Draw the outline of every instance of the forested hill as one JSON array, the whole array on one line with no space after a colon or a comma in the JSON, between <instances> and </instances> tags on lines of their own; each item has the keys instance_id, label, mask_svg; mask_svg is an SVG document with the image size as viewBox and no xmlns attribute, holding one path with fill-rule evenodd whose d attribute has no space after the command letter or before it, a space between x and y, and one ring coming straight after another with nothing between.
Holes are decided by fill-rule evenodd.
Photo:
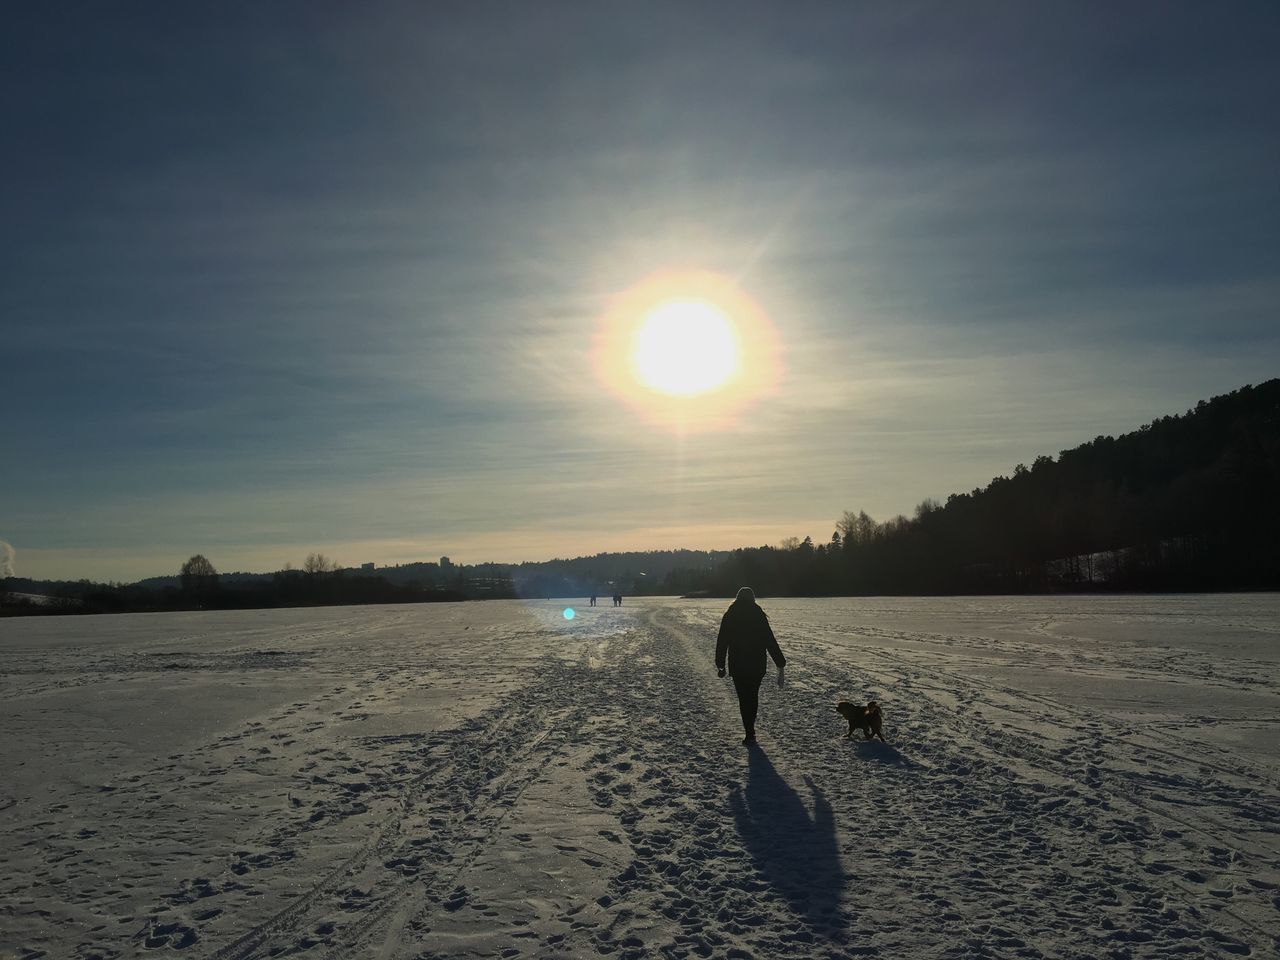
<instances>
[{"instance_id":1,"label":"forested hill","mask_svg":"<svg viewBox=\"0 0 1280 960\"><path fill-rule=\"evenodd\" d=\"M969 493L951 495L944 505L926 500L912 518L900 517L879 524L864 513L847 512L832 543L739 551L713 575L712 591L729 594L735 583L752 583L772 593L928 593L1028 591L1063 589L1138 589L1171 590L1280 588L1280 378L1204 401L1181 416L1166 416L1119 438L1102 436L1053 457L1045 455Z\"/></svg>"}]
</instances>

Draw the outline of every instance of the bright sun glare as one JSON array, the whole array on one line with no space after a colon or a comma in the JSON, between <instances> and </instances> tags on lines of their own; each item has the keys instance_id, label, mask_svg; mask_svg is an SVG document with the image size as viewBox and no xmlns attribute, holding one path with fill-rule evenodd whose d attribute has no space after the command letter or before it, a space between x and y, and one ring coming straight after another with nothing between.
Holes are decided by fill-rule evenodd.
<instances>
[{"instance_id":1,"label":"bright sun glare","mask_svg":"<svg viewBox=\"0 0 1280 960\"><path fill-rule=\"evenodd\" d=\"M716 390L726 384L738 368L740 351L736 331L731 321L718 306L705 300L682 299L662 302L646 316L635 334L630 356L638 379L652 389L668 395L690 397Z\"/></svg>"},{"instance_id":2,"label":"bright sun glare","mask_svg":"<svg viewBox=\"0 0 1280 960\"><path fill-rule=\"evenodd\" d=\"M744 410L774 391L780 375L780 346L775 330L761 308L731 278L707 271L669 270L649 276L613 298L598 325L592 359L600 382L648 421L684 432L724 428L736 423Z\"/></svg>"}]
</instances>

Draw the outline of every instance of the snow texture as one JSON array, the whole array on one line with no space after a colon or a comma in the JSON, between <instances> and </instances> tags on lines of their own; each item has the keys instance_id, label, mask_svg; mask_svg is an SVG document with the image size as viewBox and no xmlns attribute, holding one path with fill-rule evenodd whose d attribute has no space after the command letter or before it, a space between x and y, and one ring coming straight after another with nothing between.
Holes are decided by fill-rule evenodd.
<instances>
[{"instance_id":1,"label":"snow texture","mask_svg":"<svg viewBox=\"0 0 1280 960\"><path fill-rule=\"evenodd\" d=\"M1164 598L762 600L789 661L785 689L765 679L757 749L744 748L731 684L716 679L711 660L722 601L633 600L563 618L563 604L517 602L0 621L0 860L0 958L397 958L550 956L665 957L1272 957L1280 944L1280 599L1270 596ZM882 703L887 743L845 739L838 698Z\"/></svg>"}]
</instances>

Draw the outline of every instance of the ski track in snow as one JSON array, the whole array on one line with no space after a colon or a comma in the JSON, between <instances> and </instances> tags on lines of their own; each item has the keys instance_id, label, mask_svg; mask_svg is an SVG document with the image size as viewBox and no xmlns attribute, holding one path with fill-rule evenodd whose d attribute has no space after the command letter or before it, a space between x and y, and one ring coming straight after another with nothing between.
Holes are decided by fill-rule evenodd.
<instances>
[{"instance_id":1,"label":"ski track in snow","mask_svg":"<svg viewBox=\"0 0 1280 960\"><path fill-rule=\"evenodd\" d=\"M282 634L276 621L209 646L192 637L61 649L59 671L30 646L14 650L0 680L13 710L121 684L236 679L245 714L194 732L175 753L129 753L121 766L46 803L0 788L0 849L11 864L0 885L0 957L91 960L178 955L212 960L562 956L645 957L1272 957L1280 945L1280 771L1265 757L1243 757L1213 742L1013 684L993 663L1037 659L1073 675L1123 676L1276 695L1276 666L1163 649L1145 655L1062 637L1052 617L1037 620L1023 641L981 633L927 632L843 622L819 601L765 602L790 662L785 692L764 681L759 749L744 749L731 684L716 679L710 663L722 603L636 602L562 622L552 605L454 607L447 632L418 642L422 611L359 609ZM889 743L844 739L835 699L880 700ZM285 675L308 678L287 702L255 713L252 699ZM360 619L377 622L376 636L362 647Z\"/></svg>"}]
</instances>

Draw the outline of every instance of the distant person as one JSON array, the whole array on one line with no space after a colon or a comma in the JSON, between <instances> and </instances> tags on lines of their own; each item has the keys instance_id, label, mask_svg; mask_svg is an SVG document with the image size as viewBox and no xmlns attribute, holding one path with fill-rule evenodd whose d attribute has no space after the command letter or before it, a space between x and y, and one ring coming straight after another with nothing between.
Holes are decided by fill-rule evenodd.
<instances>
[{"instance_id":1,"label":"distant person","mask_svg":"<svg viewBox=\"0 0 1280 960\"><path fill-rule=\"evenodd\" d=\"M755 743L755 721L757 717L759 688L767 669L766 653L778 667L778 687L783 687L785 658L776 640L765 612L756 602L754 593L750 587L742 587L722 618L717 641L715 660L718 676L722 678L726 675L726 654L728 674L732 677L737 694L745 734L743 744Z\"/></svg>"},{"instance_id":2,"label":"distant person","mask_svg":"<svg viewBox=\"0 0 1280 960\"><path fill-rule=\"evenodd\" d=\"M589 603L591 607L595 607L597 604L597 597L594 593L590 597Z\"/></svg>"}]
</instances>

